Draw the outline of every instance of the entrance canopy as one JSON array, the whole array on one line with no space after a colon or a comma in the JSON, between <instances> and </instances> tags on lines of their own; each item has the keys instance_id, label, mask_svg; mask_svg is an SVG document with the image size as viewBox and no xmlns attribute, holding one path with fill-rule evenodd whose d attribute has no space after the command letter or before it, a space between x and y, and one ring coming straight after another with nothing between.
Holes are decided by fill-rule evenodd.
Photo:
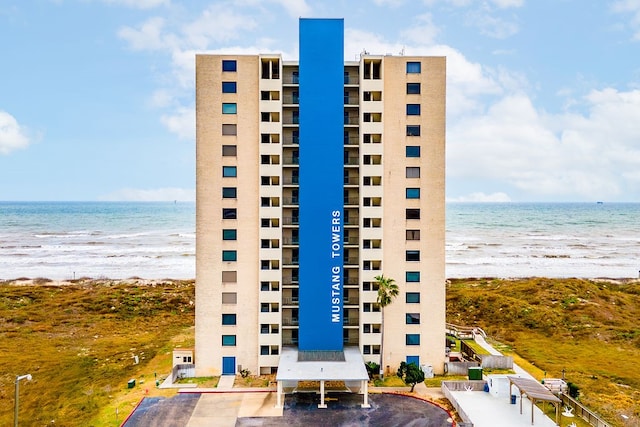
<instances>
[{"instance_id":1,"label":"entrance canopy","mask_svg":"<svg viewBox=\"0 0 640 427\"><path fill-rule=\"evenodd\" d=\"M369 407L367 386L369 378L363 359L358 347L345 347L343 352L339 355L334 352L303 352L299 353L298 349L294 347L282 347L276 379L278 387L277 396L277 406L281 407L281 399L286 388L294 392L299 381L319 381L321 400L319 407L326 408L325 399L325 381L344 381L346 388L359 390L364 396L363 407Z\"/></svg>"},{"instance_id":2,"label":"entrance canopy","mask_svg":"<svg viewBox=\"0 0 640 427\"><path fill-rule=\"evenodd\" d=\"M344 347L344 361L335 361L339 358L331 357L332 360L308 360L313 359L305 355L306 362L298 359L298 350L294 347L283 347L280 357L276 380L281 381L358 381L369 380L368 374L361 354L358 347Z\"/></svg>"}]
</instances>

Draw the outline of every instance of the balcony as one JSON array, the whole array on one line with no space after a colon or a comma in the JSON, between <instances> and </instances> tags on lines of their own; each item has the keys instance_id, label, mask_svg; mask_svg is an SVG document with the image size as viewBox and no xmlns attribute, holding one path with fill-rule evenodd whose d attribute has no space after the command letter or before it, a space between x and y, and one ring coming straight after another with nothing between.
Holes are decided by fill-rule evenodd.
<instances>
[{"instance_id":1,"label":"balcony","mask_svg":"<svg viewBox=\"0 0 640 427\"><path fill-rule=\"evenodd\" d=\"M283 145L288 145L292 146L299 145L299 136L294 135L292 136L286 135L284 136Z\"/></svg>"},{"instance_id":2,"label":"balcony","mask_svg":"<svg viewBox=\"0 0 640 427\"><path fill-rule=\"evenodd\" d=\"M295 95L284 95L283 100L283 104L286 105L298 105L299 103L299 96Z\"/></svg>"},{"instance_id":3,"label":"balcony","mask_svg":"<svg viewBox=\"0 0 640 427\"><path fill-rule=\"evenodd\" d=\"M292 265L296 266L299 265L299 258L297 257L288 257L287 259L285 256L282 260L283 265L291 266Z\"/></svg>"},{"instance_id":4,"label":"balcony","mask_svg":"<svg viewBox=\"0 0 640 427\"><path fill-rule=\"evenodd\" d=\"M299 324L299 322L298 318L291 318L283 317L282 320L282 325L285 326L298 326Z\"/></svg>"},{"instance_id":5,"label":"balcony","mask_svg":"<svg viewBox=\"0 0 640 427\"><path fill-rule=\"evenodd\" d=\"M344 119L344 125L346 125L357 126L359 123L359 117L357 116L345 116Z\"/></svg>"},{"instance_id":6,"label":"balcony","mask_svg":"<svg viewBox=\"0 0 640 427\"><path fill-rule=\"evenodd\" d=\"M299 76L298 72L293 72L291 73L286 73L283 77L283 85L299 85Z\"/></svg>"},{"instance_id":7,"label":"balcony","mask_svg":"<svg viewBox=\"0 0 640 427\"><path fill-rule=\"evenodd\" d=\"M299 165L299 156L284 156L283 159L283 163L284 165L297 166Z\"/></svg>"},{"instance_id":8,"label":"balcony","mask_svg":"<svg viewBox=\"0 0 640 427\"><path fill-rule=\"evenodd\" d=\"M295 236L297 237L284 237L282 238L282 242L284 246L295 246L299 245L299 237Z\"/></svg>"},{"instance_id":9,"label":"balcony","mask_svg":"<svg viewBox=\"0 0 640 427\"><path fill-rule=\"evenodd\" d=\"M283 225L286 226L295 226L299 225L299 217L295 216L286 216L282 218Z\"/></svg>"}]
</instances>

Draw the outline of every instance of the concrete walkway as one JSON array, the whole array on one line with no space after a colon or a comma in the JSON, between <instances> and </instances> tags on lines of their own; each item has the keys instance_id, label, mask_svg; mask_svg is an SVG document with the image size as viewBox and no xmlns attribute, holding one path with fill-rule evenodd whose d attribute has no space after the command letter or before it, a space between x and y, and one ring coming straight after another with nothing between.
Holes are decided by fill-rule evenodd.
<instances>
[{"instance_id":1,"label":"concrete walkway","mask_svg":"<svg viewBox=\"0 0 640 427\"><path fill-rule=\"evenodd\" d=\"M217 390L221 391L232 390L234 385L235 379L235 375L222 375L219 380L217 387Z\"/></svg>"}]
</instances>

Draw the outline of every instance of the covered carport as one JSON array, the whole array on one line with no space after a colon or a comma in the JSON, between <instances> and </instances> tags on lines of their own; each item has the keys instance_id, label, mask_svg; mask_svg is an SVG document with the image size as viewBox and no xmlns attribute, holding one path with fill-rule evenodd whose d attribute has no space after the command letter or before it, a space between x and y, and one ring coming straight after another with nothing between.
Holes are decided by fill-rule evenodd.
<instances>
[{"instance_id":1,"label":"covered carport","mask_svg":"<svg viewBox=\"0 0 640 427\"><path fill-rule=\"evenodd\" d=\"M363 394L362 408L369 408L368 395L368 374L358 347L345 347L344 352L337 352L339 357L325 357L327 352L308 352L317 354L315 358L313 354L304 356L296 348L283 346L276 377L277 385L277 392L276 407L282 407L283 403L282 399L285 393L292 393L299 392L297 383L307 381L318 381L320 398L319 408L326 408L325 397L325 383L331 381L343 381L348 391Z\"/></svg>"},{"instance_id":2,"label":"covered carport","mask_svg":"<svg viewBox=\"0 0 640 427\"><path fill-rule=\"evenodd\" d=\"M549 402L553 404L555 408L556 418L555 423L559 425L560 408L562 401L539 382L531 379L509 376L510 386L509 384L510 395L513 395L512 386L516 386L520 394L520 412L522 415L522 398L524 394L531 402L531 424L534 425L534 415L533 406L538 402Z\"/></svg>"}]
</instances>

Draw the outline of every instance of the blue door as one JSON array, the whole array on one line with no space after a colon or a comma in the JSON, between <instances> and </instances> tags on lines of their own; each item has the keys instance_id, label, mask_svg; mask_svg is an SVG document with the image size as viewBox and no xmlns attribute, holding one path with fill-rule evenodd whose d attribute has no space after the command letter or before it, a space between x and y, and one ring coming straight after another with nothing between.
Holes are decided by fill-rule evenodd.
<instances>
[{"instance_id":1,"label":"blue door","mask_svg":"<svg viewBox=\"0 0 640 427\"><path fill-rule=\"evenodd\" d=\"M406 363L408 364L415 363L419 368L419 356L407 356L406 359Z\"/></svg>"},{"instance_id":2,"label":"blue door","mask_svg":"<svg viewBox=\"0 0 640 427\"><path fill-rule=\"evenodd\" d=\"M223 357L222 360L222 374L225 375L235 375L236 371L235 357Z\"/></svg>"}]
</instances>

